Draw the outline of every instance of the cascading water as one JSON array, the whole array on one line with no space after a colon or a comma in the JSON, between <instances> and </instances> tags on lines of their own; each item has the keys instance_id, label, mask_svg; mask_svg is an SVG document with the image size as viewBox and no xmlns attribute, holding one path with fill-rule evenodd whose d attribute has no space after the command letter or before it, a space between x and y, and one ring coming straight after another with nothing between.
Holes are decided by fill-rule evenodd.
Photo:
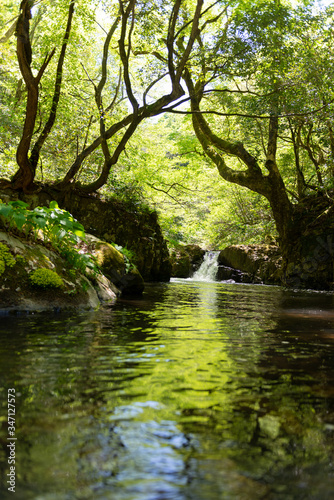
<instances>
[{"instance_id":1,"label":"cascading water","mask_svg":"<svg viewBox=\"0 0 334 500\"><path fill-rule=\"evenodd\" d=\"M195 281L215 281L216 279L218 267L218 260L219 252L210 251L205 253L204 259L200 267L194 274L191 279Z\"/></svg>"}]
</instances>

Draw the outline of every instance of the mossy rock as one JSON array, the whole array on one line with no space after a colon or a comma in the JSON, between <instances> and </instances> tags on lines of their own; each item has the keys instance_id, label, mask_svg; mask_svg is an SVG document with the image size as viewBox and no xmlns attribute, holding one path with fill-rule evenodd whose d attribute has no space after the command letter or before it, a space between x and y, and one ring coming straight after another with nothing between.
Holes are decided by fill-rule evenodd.
<instances>
[{"instance_id":1,"label":"mossy rock","mask_svg":"<svg viewBox=\"0 0 334 500\"><path fill-rule=\"evenodd\" d=\"M144 289L144 280L136 267L127 262L123 254L117 250L114 246L109 243L103 241L89 235L89 241L93 248L93 253L102 272L124 295L141 295Z\"/></svg>"},{"instance_id":2,"label":"mossy rock","mask_svg":"<svg viewBox=\"0 0 334 500\"><path fill-rule=\"evenodd\" d=\"M102 270L107 269L110 278L112 277L118 280L124 275L125 271L125 262L124 257L114 246L110 244L94 238L94 255L96 259L99 266Z\"/></svg>"},{"instance_id":3,"label":"mossy rock","mask_svg":"<svg viewBox=\"0 0 334 500\"><path fill-rule=\"evenodd\" d=\"M195 271L197 271L203 261L205 251L197 245L179 245L172 250L171 253L172 277L187 278L192 276Z\"/></svg>"},{"instance_id":4,"label":"mossy rock","mask_svg":"<svg viewBox=\"0 0 334 500\"><path fill-rule=\"evenodd\" d=\"M26 241L10 234L0 231L0 268L4 270L0 275L0 310L7 311L33 311L60 310L75 308L96 308L101 304L94 287L86 280L87 284L84 288L81 281L85 278L79 273L75 274L69 270L64 259L50 249L31 241Z\"/></svg>"}]
</instances>

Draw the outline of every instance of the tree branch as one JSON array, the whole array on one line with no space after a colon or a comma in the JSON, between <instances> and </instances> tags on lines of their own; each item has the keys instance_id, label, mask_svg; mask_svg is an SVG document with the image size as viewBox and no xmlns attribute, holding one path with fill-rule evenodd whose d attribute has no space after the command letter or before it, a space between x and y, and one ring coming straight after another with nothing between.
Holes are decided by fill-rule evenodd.
<instances>
[{"instance_id":1,"label":"tree branch","mask_svg":"<svg viewBox=\"0 0 334 500\"><path fill-rule=\"evenodd\" d=\"M54 93L49 117L31 152L30 159L34 168L36 168L39 158L41 149L51 131L56 119L57 109L60 98L60 93L62 82L64 60L71 30L73 16L74 14L75 0L71 0L69 7L66 30L64 35L63 42L57 65L56 74ZM55 48L46 61L42 72L42 67L37 77L37 81L39 81L48 63L55 52Z\"/></svg>"},{"instance_id":2,"label":"tree branch","mask_svg":"<svg viewBox=\"0 0 334 500\"><path fill-rule=\"evenodd\" d=\"M121 34L119 41L119 47L120 55L123 67L124 75L124 80L128 96L135 114L138 112L139 105L133 93L132 88L129 70L129 60L131 48L131 35L133 30L135 15L135 6L136 0L130 0L126 12L124 9L122 0L119 0L122 21ZM127 23L130 17L132 14L131 25L128 36L128 50L125 49L125 39L127 31Z\"/></svg>"}]
</instances>

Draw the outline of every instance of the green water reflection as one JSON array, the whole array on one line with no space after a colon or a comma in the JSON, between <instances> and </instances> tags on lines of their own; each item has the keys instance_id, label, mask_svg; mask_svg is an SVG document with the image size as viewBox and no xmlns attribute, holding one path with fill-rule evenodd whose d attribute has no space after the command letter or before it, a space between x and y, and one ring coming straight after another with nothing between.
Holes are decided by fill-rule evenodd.
<instances>
[{"instance_id":1,"label":"green water reflection","mask_svg":"<svg viewBox=\"0 0 334 500\"><path fill-rule=\"evenodd\" d=\"M11 498L7 488L7 390L14 386L17 394L16 413L16 499L201 500L232 499L334 499L334 329L333 297L329 294L295 293L271 287L182 282L149 286L142 300L120 302L112 308L88 314L9 318L0 318L1 434L1 498Z\"/></svg>"}]
</instances>

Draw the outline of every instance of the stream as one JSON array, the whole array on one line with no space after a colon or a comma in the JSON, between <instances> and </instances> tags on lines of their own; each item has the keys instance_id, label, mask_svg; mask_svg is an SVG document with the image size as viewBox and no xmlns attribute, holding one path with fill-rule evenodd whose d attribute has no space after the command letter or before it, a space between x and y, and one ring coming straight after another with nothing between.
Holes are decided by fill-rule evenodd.
<instances>
[{"instance_id":1,"label":"stream","mask_svg":"<svg viewBox=\"0 0 334 500\"><path fill-rule=\"evenodd\" d=\"M148 284L142 298L135 300L120 299L114 306L93 312L6 316L0 317L0 403L1 407L0 456L0 498L22 500L135 500L312 499L334 499L334 294L287 290L278 287L205 281L195 276L193 280L174 280L165 284ZM15 494L8 490L9 464L7 395L15 388Z\"/></svg>"}]
</instances>

